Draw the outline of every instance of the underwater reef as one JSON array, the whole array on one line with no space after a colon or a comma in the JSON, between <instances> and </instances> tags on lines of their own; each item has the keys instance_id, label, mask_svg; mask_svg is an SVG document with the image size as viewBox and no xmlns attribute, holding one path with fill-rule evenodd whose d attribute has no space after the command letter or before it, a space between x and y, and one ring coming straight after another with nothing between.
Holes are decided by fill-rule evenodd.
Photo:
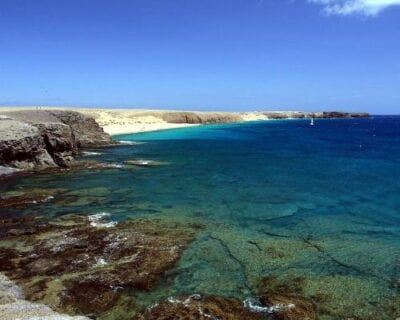
<instances>
[{"instance_id":1,"label":"underwater reef","mask_svg":"<svg viewBox=\"0 0 400 320\"><path fill-rule=\"evenodd\" d=\"M71 214L47 221L39 217L10 217L2 216L0 222L0 271L24 289L26 300L47 304L55 310L72 314L84 314L90 316L104 314L123 302L123 297L128 290L147 291L154 287L162 277L165 271L173 267L181 255L183 250L194 238L196 229L200 226L183 225L157 219L134 219L118 223L106 220L106 214L87 216ZM135 302L129 300L129 305Z\"/></svg>"}]
</instances>

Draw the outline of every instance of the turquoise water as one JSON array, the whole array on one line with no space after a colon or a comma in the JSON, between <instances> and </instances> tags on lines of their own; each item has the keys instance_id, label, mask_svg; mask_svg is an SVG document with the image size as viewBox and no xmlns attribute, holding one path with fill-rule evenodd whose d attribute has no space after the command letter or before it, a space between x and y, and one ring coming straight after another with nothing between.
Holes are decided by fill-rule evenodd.
<instances>
[{"instance_id":1,"label":"turquoise water","mask_svg":"<svg viewBox=\"0 0 400 320\"><path fill-rule=\"evenodd\" d=\"M400 277L400 117L377 117L370 119L339 120L319 120L314 127L304 120L276 121L206 126L122 136L114 139L144 143L97 150L103 154L91 157L98 160L119 164L128 159L149 159L162 161L164 165L143 168L125 167L104 171L87 171L56 175L40 175L5 184L0 189L11 189L17 185L21 187L64 188L73 191L57 205L49 203L25 211L29 213L46 212L53 215L72 213L90 214L108 211L114 221L137 216L167 216L201 223L206 226L167 279L155 291L137 295L144 305L168 296L189 293L215 294L243 298L253 297L257 281L264 276L273 276L283 280L295 276L306 277L305 296L323 292L327 297L327 319L345 317L351 312L362 319L391 319L391 311L399 293ZM76 199L77 194L84 195L86 199Z\"/></svg>"}]
</instances>

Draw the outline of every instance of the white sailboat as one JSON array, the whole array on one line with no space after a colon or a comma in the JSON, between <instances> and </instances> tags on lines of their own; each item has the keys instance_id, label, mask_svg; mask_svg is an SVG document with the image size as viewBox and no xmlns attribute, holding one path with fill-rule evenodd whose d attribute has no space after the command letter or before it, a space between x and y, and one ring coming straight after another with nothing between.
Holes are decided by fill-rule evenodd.
<instances>
[{"instance_id":1,"label":"white sailboat","mask_svg":"<svg viewBox=\"0 0 400 320\"><path fill-rule=\"evenodd\" d=\"M311 120L310 125L313 126L314 124L314 118L311 118Z\"/></svg>"}]
</instances>

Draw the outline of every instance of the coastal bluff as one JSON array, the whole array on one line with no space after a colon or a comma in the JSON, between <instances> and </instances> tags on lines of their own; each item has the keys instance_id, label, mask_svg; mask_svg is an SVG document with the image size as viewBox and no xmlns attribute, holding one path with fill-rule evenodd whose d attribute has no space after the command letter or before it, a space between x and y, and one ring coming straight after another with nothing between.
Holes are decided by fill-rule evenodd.
<instances>
[{"instance_id":1,"label":"coastal bluff","mask_svg":"<svg viewBox=\"0 0 400 320\"><path fill-rule=\"evenodd\" d=\"M68 167L74 161L74 156L78 154L80 148L90 147L105 146L111 144L111 137L105 133L98 123L92 118L75 111L53 110L23 110L3 112L0 113L0 166L3 167L2 171L9 172L10 168L26 170L31 170L44 169L54 167Z\"/></svg>"},{"instance_id":2,"label":"coastal bluff","mask_svg":"<svg viewBox=\"0 0 400 320\"><path fill-rule=\"evenodd\" d=\"M132 109L101 109L85 108L87 109L76 108L75 110L92 117L103 127L106 132L112 135L124 134L185 127L198 125L241 122L265 120L294 119L298 119L317 118L321 119L332 118L366 118L370 116L368 113L360 112L344 112L334 111L314 112L292 111L266 111L244 112L210 112L188 111L160 110Z\"/></svg>"},{"instance_id":3,"label":"coastal bluff","mask_svg":"<svg viewBox=\"0 0 400 320\"><path fill-rule=\"evenodd\" d=\"M369 113L336 112L269 111L251 112L209 112L131 109L110 109L49 107L45 109L34 107L0 107L0 174L9 174L16 170L37 170L49 168L67 168L74 164L74 156L78 154L80 148L108 146L112 143L111 135L134 133L208 124L214 124L266 120L321 118L362 118L369 117Z\"/></svg>"}]
</instances>

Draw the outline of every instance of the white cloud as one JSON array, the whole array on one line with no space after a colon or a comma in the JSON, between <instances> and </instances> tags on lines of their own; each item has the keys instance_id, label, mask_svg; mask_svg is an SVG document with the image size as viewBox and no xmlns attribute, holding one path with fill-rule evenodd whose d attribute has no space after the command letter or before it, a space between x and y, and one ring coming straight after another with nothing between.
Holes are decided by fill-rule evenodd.
<instances>
[{"instance_id":1,"label":"white cloud","mask_svg":"<svg viewBox=\"0 0 400 320\"><path fill-rule=\"evenodd\" d=\"M331 14L347 15L354 14L360 14L368 16L375 16L383 10L389 7L394 6L400 6L400 0L308 0L308 2L319 4L323 6L326 13Z\"/></svg>"}]
</instances>

